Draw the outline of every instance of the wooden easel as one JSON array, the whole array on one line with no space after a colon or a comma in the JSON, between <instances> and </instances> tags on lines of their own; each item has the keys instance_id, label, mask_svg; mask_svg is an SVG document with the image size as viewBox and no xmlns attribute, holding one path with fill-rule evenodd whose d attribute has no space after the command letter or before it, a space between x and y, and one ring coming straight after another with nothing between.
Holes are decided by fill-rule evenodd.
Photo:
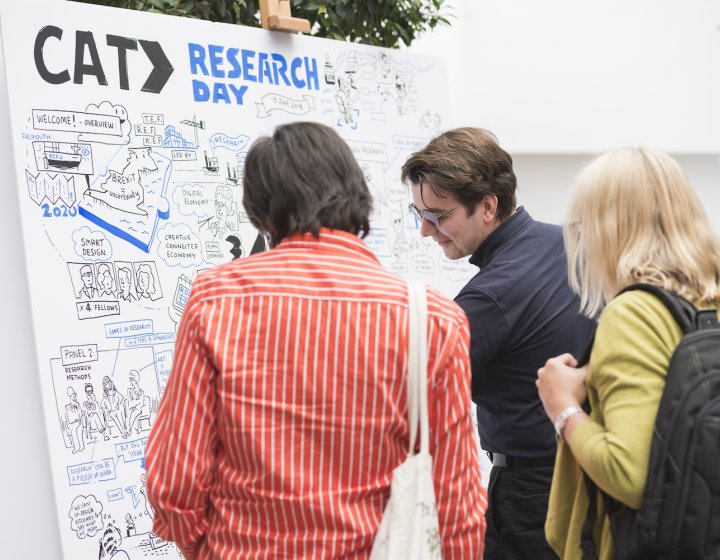
<instances>
[{"instance_id":1,"label":"wooden easel","mask_svg":"<svg viewBox=\"0 0 720 560\"><path fill-rule=\"evenodd\" d=\"M260 0L260 7L262 28L280 31L310 33L310 21L305 19L292 17L290 5L290 0Z\"/></svg>"}]
</instances>

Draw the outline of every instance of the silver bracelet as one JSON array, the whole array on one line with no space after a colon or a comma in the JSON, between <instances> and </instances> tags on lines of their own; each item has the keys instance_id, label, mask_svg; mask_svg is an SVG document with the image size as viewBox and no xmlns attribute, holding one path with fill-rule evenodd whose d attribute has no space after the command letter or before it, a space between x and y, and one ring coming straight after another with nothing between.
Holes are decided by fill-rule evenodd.
<instances>
[{"instance_id":1,"label":"silver bracelet","mask_svg":"<svg viewBox=\"0 0 720 560\"><path fill-rule=\"evenodd\" d=\"M562 433L570 417L575 414L584 411L578 406L572 406L567 408L560 412L556 419L554 423L554 427L557 434L562 439Z\"/></svg>"}]
</instances>

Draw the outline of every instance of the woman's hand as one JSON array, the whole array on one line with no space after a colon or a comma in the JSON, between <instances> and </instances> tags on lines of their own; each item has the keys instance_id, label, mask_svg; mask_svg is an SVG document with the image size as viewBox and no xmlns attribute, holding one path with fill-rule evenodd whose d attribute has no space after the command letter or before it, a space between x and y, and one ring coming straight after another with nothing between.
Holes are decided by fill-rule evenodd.
<instances>
[{"instance_id":1,"label":"woman's hand","mask_svg":"<svg viewBox=\"0 0 720 560\"><path fill-rule=\"evenodd\" d=\"M577 368L577 361L571 354L565 354L549 359L544 366L538 370L538 378L536 383L541 401L550 420L554 422L560 413L569 407L582 405L586 398L587 392L584 384L587 374L587 366Z\"/></svg>"}]
</instances>

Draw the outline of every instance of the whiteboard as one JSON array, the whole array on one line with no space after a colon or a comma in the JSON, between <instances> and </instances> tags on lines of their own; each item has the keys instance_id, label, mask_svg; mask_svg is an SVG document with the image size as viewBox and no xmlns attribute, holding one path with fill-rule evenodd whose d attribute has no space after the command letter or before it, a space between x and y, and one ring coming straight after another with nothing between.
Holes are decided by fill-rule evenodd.
<instances>
[{"instance_id":1,"label":"whiteboard","mask_svg":"<svg viewBox=\"0 0 720 560\"><path fill-rule=\"evenodd\" d=\"M96 559L103 535L114 538L129 558L180 557L176 548L151 534L152 510L145 498L143 452L172 364L176 327L196 272L251 253L258 237L242 208L242 165L250 143L286 121L311 120L331 125L349 143L365 173L375 201L368 244L386 267L407 277L419 278L452 297L474 272L465 261L447 261L435 244L418 236L418 225L407 209L409 194L399 180L401 163L450 122L443 62L432 57L248 28L68 2L45 3L36 0L0 7L12 144L41 391L59 531L65 559Z\"/></svg>"}]
</instances>

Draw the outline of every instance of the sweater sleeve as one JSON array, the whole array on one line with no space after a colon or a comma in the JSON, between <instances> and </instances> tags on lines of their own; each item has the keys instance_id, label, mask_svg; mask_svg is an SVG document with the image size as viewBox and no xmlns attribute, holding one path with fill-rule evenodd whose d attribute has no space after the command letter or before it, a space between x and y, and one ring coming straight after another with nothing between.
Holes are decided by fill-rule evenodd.
<instances>
[{"instance_id":1,"label":"sweater sleeve","mask_svg":"<svg viewBox=\"0 0 720 560\"><path fill-rule=\"evenodd\" d=\"M590 363L587 385L592 412L590 421L577 426L569 443L573 453L579 464L601 489L614 498L635 509L639 509L646 482L653 428L665 382L666 371L672 354L682 335L679 328L660 300L644 292L632 291L615 298L607 307L600 318Z\"/></svg>"}]
</instances>

